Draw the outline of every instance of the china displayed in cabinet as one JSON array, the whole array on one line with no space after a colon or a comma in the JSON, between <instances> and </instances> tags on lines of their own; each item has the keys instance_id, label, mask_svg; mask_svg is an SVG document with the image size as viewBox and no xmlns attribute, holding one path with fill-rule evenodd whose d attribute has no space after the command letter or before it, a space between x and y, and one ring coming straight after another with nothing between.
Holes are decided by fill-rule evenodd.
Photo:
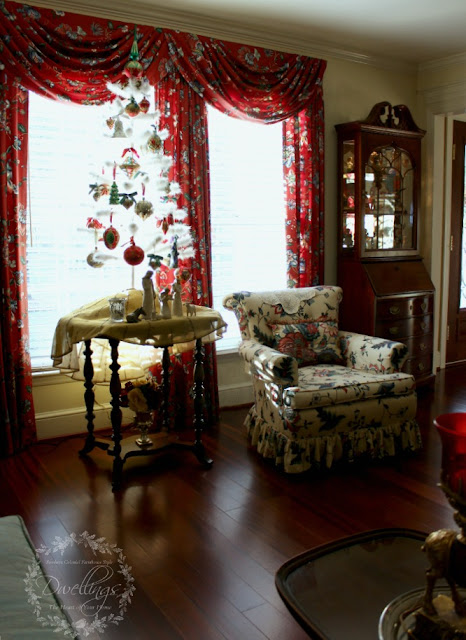
<instances>
[{"instance_id":1,"label":"china displayed in cabinet","mask_svg":"<svg viewBox=\"0 0 466 640\"><path fill-rule=\"evenodd\" d=\"M414 375L419 385L432 379L434 288L418 250L418 233L421 168L421 141L425 132L417 127L407 107L403 105L393 106L386 101L375 105L365 120L336 125L338 140L338 244L338 282L344 293L340 314L340 328L400 341L408 346L409 356L403 370Z\"/></svg>"}]
</instances>

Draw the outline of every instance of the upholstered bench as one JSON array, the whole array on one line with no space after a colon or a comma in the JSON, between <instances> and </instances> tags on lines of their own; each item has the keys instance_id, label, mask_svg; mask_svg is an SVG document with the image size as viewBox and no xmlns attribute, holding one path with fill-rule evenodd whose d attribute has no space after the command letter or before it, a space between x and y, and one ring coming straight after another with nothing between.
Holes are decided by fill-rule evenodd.
<instances>
[{"instance_id":1,"label":"upholstered bench","mask_svg":"<svg viewBox=\"0 0 466 640\"><path fill-rule=\"evenodd\" d=\"M62 608L61 604L47 584L41 564L36 565L36 553L22 518L16 515L0 517L0 636L1 640L56 640L60 637L76 638L76 634ZM29 596L27 590L28 575L34 580L34 592L40 589L41 613L37 615L34 608L33 598ZM42 625L40 617L53 615L54 619L53 624ZM36 577L32 577L30 570L34 565L38 569ZM60 634L55 630L60 629ZM60 636L63 631L64 635Z\"/></svg>"}]
</instances>

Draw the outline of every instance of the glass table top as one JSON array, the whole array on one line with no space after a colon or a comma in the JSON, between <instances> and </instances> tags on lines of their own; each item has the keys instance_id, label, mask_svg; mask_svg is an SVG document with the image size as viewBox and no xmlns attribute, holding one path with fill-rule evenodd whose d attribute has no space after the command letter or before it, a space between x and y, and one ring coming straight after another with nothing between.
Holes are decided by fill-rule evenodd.
<instances>
[{"instance_id":1,"label":"glass table top","mask_svg":"<svg viewBox=\"0 0 466 640\"><path fill-rule=\"evenodd\" d=\"M383 529L359 534L310 550L288 561L277 571L276 578L277 589L291 612L312 637L321 640L377 640L380 617L389 603L402 594L425 586L425 572L430 564L420 548L427 535L419 531L404 529Z\"/></svg>"}]
</instances>

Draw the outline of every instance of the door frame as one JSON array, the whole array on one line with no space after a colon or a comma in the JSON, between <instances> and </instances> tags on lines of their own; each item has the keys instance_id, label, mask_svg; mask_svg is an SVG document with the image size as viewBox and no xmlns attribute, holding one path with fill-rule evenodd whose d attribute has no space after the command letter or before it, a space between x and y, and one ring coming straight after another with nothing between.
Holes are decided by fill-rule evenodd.
<instances>
[{"instance_id":1,"label":"door frame","mask_svg":"<svg viewBox=\"0 0 466 640\"><path fill-rule=\"evenodd\" d=\"M455 158L455 165L453 171L453 153L452 157L451 194L450 219L450 236L449 251L450 263L448 309L447 319L446 366L454 365L466 361L466 340L458 338L458 332L464 331L466 323L466 308L459 308L461 283L462 278L461 267L466 270L466 265L463 265L463 245L465 241L463 237L464 211L464 195L465 191L464 178L464 144L466 140L466 123L463 119L453 118L453 138ZM456 360L453 349L454 345L459 348L460 355ZM458 191L461 182L461 193ZM454 137L457 130L457 138Z\"/></svg>"},{"instance_id":2,"label":"door frame","mask_svg":"<svg viewBox=\"0 0 466 640\"><path fill-rule=\"evenodd\" d=\"M437 289L436 303L439 309L438 354L437 367L441 369L446 367L447 334L448 326L448 308L450 277L450 252L451 218L452 176L453 130L453 124L454 120L466 121L466 114L462 113L457 115L435 116L440 120L436 123L438 136L442 138L440 127L443 127L443 143L434 145L436 150L434 164L437 160L437 171L443 166L443 183L441 188L439 183L434 188L433 200L434 208L438 208L440 215L434 215L432 228L433 236L442 237L442 241L438 245L440 257L439 261L440 275L439 280L440 290ZM443 158L440 162L440 155L443 150ZM442 227L443 234L438 233Z\"/></svg>"}]
</instances>

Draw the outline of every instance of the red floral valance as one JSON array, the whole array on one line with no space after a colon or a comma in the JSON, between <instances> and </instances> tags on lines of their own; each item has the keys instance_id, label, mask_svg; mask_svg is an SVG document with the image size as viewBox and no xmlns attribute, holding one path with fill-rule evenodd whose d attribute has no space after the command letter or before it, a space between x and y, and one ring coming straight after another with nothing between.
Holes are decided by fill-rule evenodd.
<instances>
[{"instance_id":1,"label":"red floral valance","mask_svg":"<svg viewBox=\"0 0 466 640\"><path fill-rule=\"evenodd\" d=\"M247 118L272 122L283 120L309 107L320 90L326 63L322 60L189 34L146 26L137 26L137 33L140 58L148 78L155 84L169 74L178 72L192 88L208 102L231 115L241 114ZM106 81L119 78L128 59L133 39L133 25L10 2L0 2L0 60L9 76L18 80L25 88L50 97L69 100L85 104L108 100Z\"/></svg>"},{"instance_id":2,"label":"red floral valance","mask_svg":"<svg viewBox=\"0 0 466 640\"><path fill-rule=\"evenodd\" d=\"M321 90L322 79L326 65L325 61L248 45L232 43L195 35L164 30L164 45L159 51L155 80L173 72L178 72L190 86L208 102L229 115L266 122L278 122L310 107Z\"/></svg>"}]
</instances>

